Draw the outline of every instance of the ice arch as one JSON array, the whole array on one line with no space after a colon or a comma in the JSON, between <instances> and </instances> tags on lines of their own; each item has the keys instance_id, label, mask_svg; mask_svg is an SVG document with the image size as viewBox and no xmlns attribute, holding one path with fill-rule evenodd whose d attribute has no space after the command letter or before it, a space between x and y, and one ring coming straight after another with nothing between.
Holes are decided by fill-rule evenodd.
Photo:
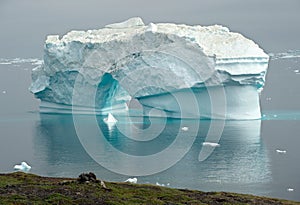
<instances>
[{"instance_id":1,"label":"ice arch","mask_svg":"<svg viewBox=\"0 0 300 205\"><path fill-rule=\"evenodd\" d=\"M138 99L144 107L145 115L152 114L159 116L164 112L171 117L250 119L260 118L260 110L258 93L263 88L269 57L255 43L239 34L230 32L227 28L220 26L210 26L206 27L169 24L154 24L144 25L140 18L134 18L121 23L108 25L99 30L79 31L72 31L61 38L57 36L48 36L45 45L44 65L34 69L32 73L33 82L30 88L37 98L42 99L41 112L71 112L70 106L76 107L72 112L88 113L96 100L96 111L100 114L110 110L117 113L126 110L125 103L133 97ZM75 92L80 94L80 99L75 104L71 104L75 80L81 84ZM193 106L200 107L201 116L193 114ZM190 105L189 97L197 97L197 105ZM176 104L176 99L184 99L186 103L180 105ZM226 106L227 113L225 113L218 108ZM98 88L95 97L90 90ZM155 111L149 114L149 110ZM178 115L183 112L184 116Z\"/></svg>"}]
</instances>

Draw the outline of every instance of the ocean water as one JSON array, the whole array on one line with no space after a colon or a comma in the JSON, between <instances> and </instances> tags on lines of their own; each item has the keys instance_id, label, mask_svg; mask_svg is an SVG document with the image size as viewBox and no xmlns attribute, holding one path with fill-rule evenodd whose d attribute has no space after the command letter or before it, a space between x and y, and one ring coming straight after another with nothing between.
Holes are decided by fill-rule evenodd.
<instances>
[{"instance_id":1,"label":"ocean water","mask_svg":"<svg viewBox=\"0 0 300 205\"><path fill-rule=\"evenodd\" d=\"M0 131L1 135L0 154L0 172L12 172L14 165L24 161L28 162L32 167L31 172L44 176L77 177L80 173L92 171L100 178L111 181L123 181L130 177L138 176L138 183L160 184L171 187L195 189L207 191L227 191L245 193L289 199L300 201L300 135L300 115L299 102L295 102L299 96L298 87L300 75L296 69L300 58L295 55L288 58L273 58L270 62L270 67L266 87L261 96L263 119L247 121L187 120L156 118L151 119L140 117L118 117L118 124L109 126L103 122L103 116L43 114L38 113L39 102L28 90L31 80L30 74L33 67L41 62L37 59L0 59L0 66L1 74L0 79ZM278 76L290 79L288 85L278 86L277 81ZM218 146L203 145L203 142L218 142ZM282 98L287 99L282 106ZM184 132L181 127L189 127ZM281 154L276 150L287 151ZM277 109L281 106L286 109Z\"/></svg>"}]
</instances>

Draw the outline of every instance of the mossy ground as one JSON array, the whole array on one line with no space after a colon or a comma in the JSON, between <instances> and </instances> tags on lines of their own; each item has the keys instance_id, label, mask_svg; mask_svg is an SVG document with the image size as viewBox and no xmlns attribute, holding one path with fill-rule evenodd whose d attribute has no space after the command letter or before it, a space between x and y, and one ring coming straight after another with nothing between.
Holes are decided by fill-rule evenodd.
<instances>
[{"instance_id":1,"label":"mossy ground","mask_svg":"<svg viewBox=\"0 0 300 205\"><path fill-rule=\"evenodd\" d=\"M36 175L17 172L9 174L0 174L0 204L32 204L36 205L43 204L97 204L158 204L300 204L299 202L295 202L277 199L248 195L220 192L205 192L188 190L174 189L150 185L105 182L107 189L104 189L99 182L80 183L75 179L41 177Z\"/></svg>"}]
</instances>

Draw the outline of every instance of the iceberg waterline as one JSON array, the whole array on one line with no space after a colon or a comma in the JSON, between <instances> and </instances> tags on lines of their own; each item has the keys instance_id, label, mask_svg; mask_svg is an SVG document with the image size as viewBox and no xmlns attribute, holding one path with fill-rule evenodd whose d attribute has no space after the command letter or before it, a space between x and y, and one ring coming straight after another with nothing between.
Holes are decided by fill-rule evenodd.
<instances>
[{"instance_id":1,"label":"iceberg waterline","mask_svg":"<svg viewBox=\"0 0 300 205\"><path fill-rule=\"evenodd\" d=\"M218 118L241 119L256 119L261 117L258 94L263 88L268 65L269 57L257 44L237 33L230 32L228 28L219 25L203 27L164 23L144 25L140 18L133 18L121 23L111 24L99 30L77 31L72 31L60 38L56 35L48 36L45 45L44 64L33 69L31 91L38 98L42 99L42 111L51 112L66 112L73 111L68 106L76 107L75 111L90 113L89 109L98 114L117 113L127 113L126 102L133 98L138 99L144 109L144 115L148 115L191 118ZM81 95L74 103L74 94Z\"/></svg>"}]
</instances>

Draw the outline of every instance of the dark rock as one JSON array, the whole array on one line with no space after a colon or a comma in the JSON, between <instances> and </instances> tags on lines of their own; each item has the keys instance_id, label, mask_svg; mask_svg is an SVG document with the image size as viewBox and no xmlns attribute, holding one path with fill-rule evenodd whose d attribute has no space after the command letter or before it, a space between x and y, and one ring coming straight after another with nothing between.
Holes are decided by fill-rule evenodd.
<instances>
[{"instance_id":1,"label":"dark rock","mask_svg":"<svg viewBox=\"0 0 300 205\"><path fill-rule=\"evenodd\" d=\"M77 180L82 183L89 182L96 182L97 180L96 175L94 173L90 172L91 173L84 173L80 174Z\"/></svg>"},{"instance_id":2,"label":"dark rock","mask_svg":"<svg viewBox=\"0 0 300 205\"><path fill-rule=\"evenodd\" d=\"M89 174L89 181L96 181L97 179L96 175L94 173L90 172L89 172L88 176Z\"/></svg>"}]
</instances>

